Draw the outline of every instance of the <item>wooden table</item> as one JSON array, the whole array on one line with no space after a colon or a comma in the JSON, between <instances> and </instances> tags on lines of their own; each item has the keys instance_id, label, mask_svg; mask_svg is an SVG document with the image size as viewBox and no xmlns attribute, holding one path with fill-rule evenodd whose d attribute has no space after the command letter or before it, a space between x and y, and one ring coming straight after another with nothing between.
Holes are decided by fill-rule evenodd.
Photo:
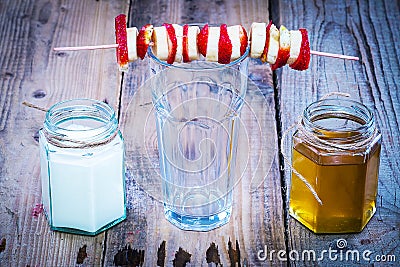
<instances>
[{"instance_id":1,"label":"wooden table","mask_svg":"<svg viewBox=\"0 0 400 267\"><path fill-rule=\"evenodd\" d=\"M400 223L400 87L400 30L400 7L398 1L288 1L245 0L241 1L160 1L89 1L1 0L0 5L0 108L0 266L136 266L155 266L162 263L166 266L217 266L321 265L348 266L357 265L398 266L400 259L399 233ZM251 59L249 76L261 90L248 94L247 100L254 108L266 135L250 134L251 150L257 155L263 152L260 167L252 159L246 173L234 190L233 214L229 223L221 228L205 233L181 231L163 219L162 205L139 187L134 178L155 174L156 170L142 148L133 148L128 122L145 114L151 106L146 94L138 94L148 75L148 60L133 62L127 74L119 74L115 61L115 51L107 50L72 52L52 52L53 47L114 43L114 17L120 13L128 14L130 26L141 26L148 23L159 25L164 22L185 23L199 22L243 24L248 30L251 22L273 20L276 25L284 24L288 29L308 28L312 49L359 56L359 62L312 56L309 70L301 72L285 67L273 73L269 66ZM382 133L383 140L376 213L362 233L335 235L315 235L288 215L287 189L290 184L290 172L284 164L279 148L282 134L294 123L308 104L333 91L346 92L372 109ZM43 107L71 98L92 98L107 102L118 112L127 147L127 220L94 237L76 235L51 231L44 215L37 206L41 201L38 131L43 125L44 113L21 105L24 100ZM345 261L325 259L280 261L280 257L298 252L314 250L318 253L329 248L337 249L337 239L346 239L348 249L372 252L370 261ZM272 256L263 261L258 260L257 253L266 248ZM260 186L250 191L253 177L260 180ZM156 151L154 135L148 137L150 147ZM285 151L290 154L289 140L285 140ZM251 116L245 111L243 117L251 124ZM389 262L380 262L376 256L386 257Z\"/></svg>"}]
</instances>

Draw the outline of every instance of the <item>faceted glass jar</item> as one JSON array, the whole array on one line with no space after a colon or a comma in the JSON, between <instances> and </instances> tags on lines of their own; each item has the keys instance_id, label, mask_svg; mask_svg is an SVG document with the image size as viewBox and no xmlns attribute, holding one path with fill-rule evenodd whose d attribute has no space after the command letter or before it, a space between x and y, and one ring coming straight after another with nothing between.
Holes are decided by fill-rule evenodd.
<instances>
[{"instance_id":1,"label":"faceted glass jar","mask_svg":"<svg viewBox=\"0 0 400 267\"><path fill-rule=\"evenodd\" d=\"M103 102L86 99L76 99L59 103L50 108L46 114L44 125L40 132L40 148L42 191L42 200L45 212L51 229L66 232L90 235L95 235L118 223L126 218L124 147L124 142L121 134L118 129L118 122L113 109Z\"/></svg>"},{"instance_id":2,"label":"faceted glass jar","mask_svg":"<svg viewBox=\"0 0 400 267\"><path fill-rule=\"evenodd\" d=\"M299 221L312 231L316 233L335 233L360 232L375 213L381 143L381 135L378 130L372 113L367 107L355 101L343 99L326 99L311 104L305 109L300 128L293 134L292 161L293 168L304 177L307 182L315 191L322 203L318 202L316 197L301 179L292 171L289 214Z\"/></svg>"}]
</instances>

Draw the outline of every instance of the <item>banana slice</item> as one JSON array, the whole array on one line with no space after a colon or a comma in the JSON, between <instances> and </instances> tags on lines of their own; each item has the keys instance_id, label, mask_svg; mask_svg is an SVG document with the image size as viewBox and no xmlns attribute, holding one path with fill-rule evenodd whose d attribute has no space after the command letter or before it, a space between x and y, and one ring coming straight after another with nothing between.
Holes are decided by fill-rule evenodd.
<instances>
[{"instance_id":1,"label":"banana slice","mask_svg":"<svg viewBox=\"0 0 400 267\"><path fill-rule=\"evenodd\" d=\"M177 40L177 49L174 62L182 62L183 55L182 57L183 49L183 27L177 24L172 24L173 28L174 26L175 33Z\"/></svg>"},{"instance_id":2,"label":"banana slice","mask_svg":"<svg viewBox=\"0 0 400 267\"><path fill-rule=\"evenodd\" d=\"M228 34L231 41L232 47L231 61L238 59L240 56L240 45L241 47L240 38L240 34L239 36L240 30L240 26L238 25L234 25L236 26L231 26L227 27Z\"/></svg>"},{"instance_id":3,"label":"banana slice","mask_svg":"<svg viewBox=\"0 0 400 267\"><path fill-rule=\"evenodd\" d=\"M197 45L197 36L200 31L199 27L197 26L189 26L188 31L188 55L190 60L198 60L199 58L199 53Z\"/></svg>"},{"instance_id":4,"label":"banana slice","mask_svg":"<svg viewBox=\"0 0 400 267\"><path fill-rule=\"evenodd\" d=\"M263 53L266 40L266 23L258 23L254 22L256 23L252 23L250 33L250 57L255 58L260 58L262 53Z\"/></svg>"},{"instance_id":5,"label":"banana slice","mask_svg":"<svg viewBox=\"0 0 400 267\"><path fill-rule=\"evenodd\" d=\"M285 50L290 49L290 32L285 26L281 25L279 30L280 34L279 39L280 49L281 49Z\"/></svg>"},{"instance_id":6,"label":"banana slice","mask_svg":"<svg viewBox=\"0 0 400 267\"><path fill-rule=\"evenodd\" d=\"M218 60L218 47L220 35L220 28L218 27L209 27L209 32L208 36L207 45L206 60L208 61L212 61L217 62Z\"/></svg>"},{"instance_id":7,"label":"banana slice","mask_svg":"<svg viewBox=\"0 0 400 267\"><path fill-rule=\"evenodd\" d=\"M130 27L132 28L127 28L127 40L128 54L128 58L130 62L137 60L138 56L137 57L136 41L138 33L138 29L135 27Z\"/></svg>"},{"instance_id":8,"label":"banana slice","mask_svg":"<svg viewBox=\"0 0 400 267\"><path fill-rule=\"evenodd\" d=\"M152 37L153 43L154 43L152 49L154 55L159 59L163 61L167 60L169 52L168 50L168 46L167 31L164 25L159 27L154 27L154 29Z\"/></svg>"},{"instance_id":9,"label":"banana slice","mask_svg":"<svg viewBox=\"0 0 400 267\"><path fill-rule=\"evenodd\" d=\"M271 64L275 64L279 49L279 31L275 25L273 24L272 23L270 30L269 34L270 34L269 40L269 44L267 58L267 62Z\"/></svg>"},{"instance_id":10,"label":"banana slice","mask_svg":"<svg viewBox=\"0 0 400 267\"><path fill-rule=\"evenodd\" d=\"M302 39L302 35L300 31L298 30L291 30L290 33L290 54L287 64L291 64L295 62L297 59L300 53Z\"/></svg>"}]
</instances>

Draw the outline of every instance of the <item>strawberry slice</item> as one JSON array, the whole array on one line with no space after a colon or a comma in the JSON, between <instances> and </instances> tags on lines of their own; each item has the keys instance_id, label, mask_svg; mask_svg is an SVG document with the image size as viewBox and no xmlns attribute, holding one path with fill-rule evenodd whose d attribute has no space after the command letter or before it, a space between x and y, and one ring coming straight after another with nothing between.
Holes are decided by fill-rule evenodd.
<instances>
[{"instance_id":1,"label":"strawberry slice","mask_svg":"<svg viewBox=\"0 0 400 267\"><path fill-rule=\"evenodd\" d=\"M220 34L218 46L218 63L224 64L228 64L230 61L231 56L232 52L232 44L228 34L227 28L227 24L222 24L220 27Z\"/></svg>"},{"instance_id":2,"label":"strawberry slice","mask_svg":"<svg viewBox=\"0 0 400 267\"><path fill-rule=\"evenodd\" d=\"M197 42L199 52L205 57L207 52L207 47L209 27L208 24L205 24L198 35Z\"/></svg>"},{"instance_id":3,"label":"strawberry slice","mask_svg":"<svg viewBox=\"0 0 400 267\"><path fill-rule=\"evenodd\" d=\"M148 47L150 43L153 30L153 25L149 24L147 24L141 28L138 34L136 43L137 49L137 55L142 59L144 59L148 49Z\"/></svg>"},{"instance_id":4,"label":"strawberry slice","mask_svg":"<svg viewBox=\"0 0 400 267\"><path fill-rule=\"evenodd\" d=\"M127 43L126 16L125 14L121 14L115 17L115 30L116 42L118 46L116 50L117 61L119 65L121 70L127 70L128 68L128 61L129 63L128 52Z\"/></svg>"},{"instance_id":5,"label":"strawberry slice","mask_svg":"<svg viewBox=\"0 0 400 267\"><path fill-rule=\"evenodd\" d=\"M285 65L290 55L290 49L279 49L276 61L275 63L271 65L271 70L273 70L273 71Z\"/></svg>"},{"instance_id":6,"label":"strawberry slice","mask_svg":"<svg viewBox=\"0 0 400 267\"><path fill-rule=\"evenodd\" d=\"M289 67L296 70L300 70L300 71L308 69L310 61L310 47L308 38L308 34L306 29L299 29L302 35L302 41L299 55L297 59L294 63L290 64Z\"/></svg>"},{"instance_id":7,"label":"strawberry slice","mask_svg":"<svg viewBox=\"0 0 400 267\"><path fill-rule=\"evenodd\" d=\"M245 52L248 45L248 38L246 30L241 24L240 27L239 33L240 39L240 45L241 43L240 50L240 55L242 56Z\"/></svg>"},{"instance_id":8,"label":"strawberry slice","mask_svg":"<svg viewBox=\"0 0 400 267\"><path fill-rule=\"evenodd\" d=\"M290 55L290 49L279 49L276 61L275 63L271 65L271 70L273 70L273 71L285 65Z\"/></svg>"},{"instance_id":9,"label":"strawberry slice","mask_svg":"<svg viewBox=\"0 0 400 267\"><path fill-rule=\"evenodd\" d=\"M190 25L186 24L183 26L183 30L182 47L183 47L182 52L183 62L190 62L188 47L188 34L189 26Z\"/></svg>"},{"instance_id":10,"label":"strawberry slice","mask_svg":"<svg viewBox=\"0 0 400 267\"><path fill-rule=\"evenodd\" d=\"M173 64L173 62L174 62L177 50L177 40L175 32L175 30L172 24L165 23L162 25L166 28L168 36L168 52L169 50L167 61L168 64Z\"/></svg>"},{"instance_id":11,"label":"strawberry slice","mask_svg":"<svg viewBox=\"0 0 400 267\"><path fill-rule=\"evenodd\" d=\"M263 63L267 62L268 49L269 45L270 34L269 34L271 26L272 26L272 21L269 21L269 23L266 27L266 40L263 53L261 54L260 58Z\"/></svg>"}]
</instances>

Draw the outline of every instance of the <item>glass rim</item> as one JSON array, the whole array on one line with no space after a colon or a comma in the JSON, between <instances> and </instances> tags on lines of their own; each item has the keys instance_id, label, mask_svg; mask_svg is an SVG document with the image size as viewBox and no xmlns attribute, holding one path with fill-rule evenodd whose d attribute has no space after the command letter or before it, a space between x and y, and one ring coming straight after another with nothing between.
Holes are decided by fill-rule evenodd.
<instances>
[{"instance_id":1,"label":"glass rim","mask_svg":"<svg viewBox=\"0 0 400 267\"><path fill-rule=\"evenodd\" d=\"M106 103L102 101L97 100L88 98L77 98L65 100L58 102L50 107L46 113L45 120L44 124L47 129L55 133L59 131L74 133L79 132L84 132L88 133L93 132L98 132L98 129L105 128L104 132L106 132L114 122L116 119L116 115L114 110ZM92 107L97 104L97 111L99 106L105 111L104 114L108 114L110 116L103 120L103 124L93 128L87 129L68 129L64 127L57 125L65 119L60 119L58 120L51 117L55 116L59 112L69 112L69 117L74 119L73 110L74 107L83 107L88 106ZM91 117L87 117L88 119ZM105 118L105 116L102 117Z\"/></svg>"},{"instance_id":2,"label":"glass rim","mask_svg":"<svg viewBox=\"0 0 400 267\"><path fill-rule=\"evenodd\" d=\"M152 60L157 63L163 66L173 68L182 69L192 71L208 70L228 68L237 65L242 62L246 60L248 58L249 50L251 49L247 45L245 53L237 59L227 64L223 64L216 62L209 61L203 60L196 60L189 62L181 62L177 64L170 64L165 61L163 61L156 57L153 53L151 48L149 46L148 50L148 54L151 59ZM201 68L189 67L193 63L198 63L201 62L207 62L211 64L212 62L213 66Z\"/></svg>"},{"instance_id":3,"label":"glass rim","mask_svg":"<svg viewBox=\"0 0 400 267\"><path fill-rule=\"evenodd\" d=\"M351 132L360 134L364 134L369 132L373 132L375 126L375 122L373 114L369 108L360 102L353 100L349 99L345 99L327 98L312 103L307 106L304 111L302 120L303 124L307 126L314 132L320 130L329 132L333 132L341 134L347 134ZM350 127L345 129L340 129L318 125L315 123L321 119L312 119L316 117L314 113L318 110L323 110L322 114L328 114L332 115L332 118L344 118L339 115L349 115L361 120L360 125ZM337 109L341 109L339 113ZM349 112L353 110L353 113ZM316 108L320 107L320 109Z\"/></svg>"}]
</instances>

